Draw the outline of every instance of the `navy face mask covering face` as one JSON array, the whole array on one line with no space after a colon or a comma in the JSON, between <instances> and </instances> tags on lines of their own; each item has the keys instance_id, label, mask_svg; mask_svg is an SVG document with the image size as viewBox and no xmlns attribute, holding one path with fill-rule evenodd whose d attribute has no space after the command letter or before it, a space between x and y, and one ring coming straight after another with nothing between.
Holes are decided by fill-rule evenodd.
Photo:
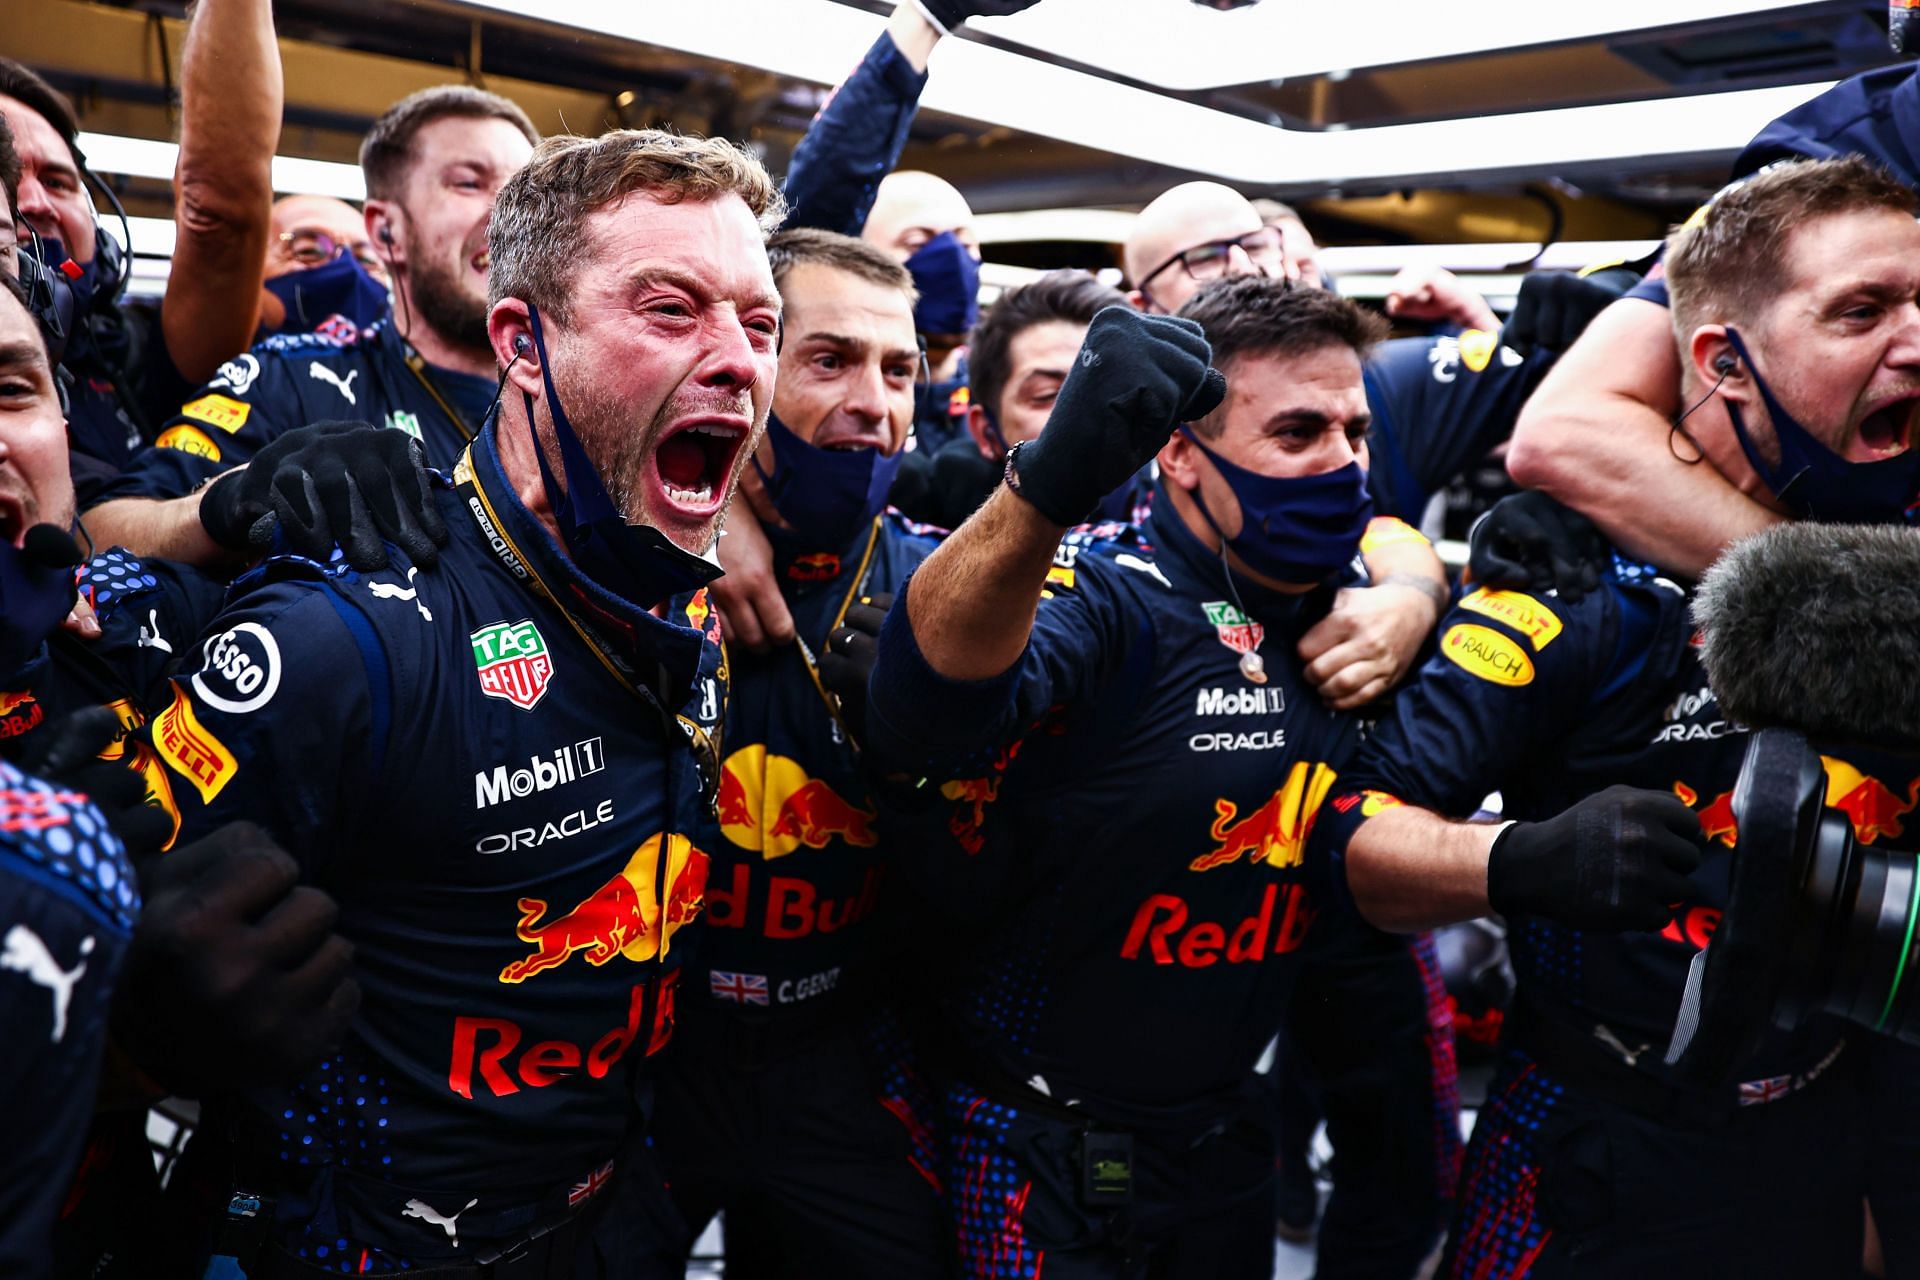
<instances>
[{"instance_id":1,"label":"navy face mask covering face","mask_svg":"<svg viewBox=\"0 0 1920 1280\"><path fill-rule=\"evenodd\" d=\"M840 551L884 509L890 487L902 461L902 452L883 457L878 449L834 450L818 448L791 431L776 415L770 415L766 434L775 458L771 473L761 466L757 454L752 461L777 512L803 540L821 550Z\"/></svg>"},{"instance_id":2,"label":"navy face mask covering face","mask_svg":"<svg viewBox=\"0 0 1920 1280\"><path fill-rule=\"evenodd\" d=\"M923 334L962 335L970 331L978 318L979 262L951 231L936 235L905 261L919 295L914 314L916 331Z\"/></svg>"},{"instance_id":3,"label":"navy face mask covering face","mask_svg":"<svg viewBox=\"0 0 1920 1280\"><path fill-rule=\"evenodd\" d=\"M27 550L16 550L10 542L0 542L0 677L19 670L64 620L77 599L74 570L81 558L72 539L51 525L37 525L26 532Z\"/></svg>"},{"instance_id":4,"label":"navy face mask covering face","mask_svg":"<svg viewBox=\"0 0 1920 1280\"><path fill-rule=\"evenodd\" d=\"M556 480L538 436L531 395L522 395L545 490L567 551L578 568L591 581L625 599L649 609L672 597L705 585L721 574L717 564L680 548L655 527L628 524L611 499L563 409L552 378L539 313L528 306L533 340L541 365L543 384L566 479L564 489Z\"/></svg>"},{"instance_id":5,"label":"navy face mask covering face","mask_svg":"<svg viewBox=\"0 0 1920 1280\"><path fill-rule=\"evenodd\" d=\"M1209 458L1233 493L1241 508L1242 527L1238 536L1227 537L1208 509L1198 487L1190 492L1208 524L1249 568L1278 582L1316 584L1351 562L1374 510L1363 469L1357 461L1329 472L1301 477L1271 477L1237 466L1210 449L1184 424L1178 430Z\"/></svg>"},{"instance_id":6,"label":"navy face mask covering face","mask_svg":"<svg viewBox=\"0 0 1920 1280\"><path fill-rule=\"evenodd\" d=\"M1725 402L1737 438L1750 464L1771 492L1799 516L1825 522L1898 523L1920 495L1920 451L1913 450L1876 462L1852 462L1836 453L1809 432L1779 403L1754 363L1738 332L1729 326L1726 335L1753 378L1771 416L1781 458L1778 466L1770 465L1755 446L1736 404Z\"/></svg>"},{"instance_id":7,"label":"navy face mask covering face","mask_svg":"<svg viewBox=\"0 0 1920 1280\"><path fill-rule=\"evenodd\" d=\"M359 332L368 329L384 315L389 304L388 290L368 274L362 264L350 253L342 253L333 260L320 266L292 271L266 279L263 286L281 300L285 308L285 320L277 328L262 327L261 336L276 333L309 333L317 330L336 315L351 323Z\"/></svg>"}]
</instances>

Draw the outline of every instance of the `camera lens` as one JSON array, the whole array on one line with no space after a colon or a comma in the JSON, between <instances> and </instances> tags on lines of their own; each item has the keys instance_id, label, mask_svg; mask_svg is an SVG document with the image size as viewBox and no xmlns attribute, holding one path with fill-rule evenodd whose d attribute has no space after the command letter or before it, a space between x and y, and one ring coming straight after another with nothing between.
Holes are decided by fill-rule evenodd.
<instances>
[{"instance_id":1,"label":"camera lens","mask_svg":"<svg viewBox=\"0 0 1920 1280\"><path fill-rule=\"evenodd\" d=\"M1881 1033L1920 1043L1919 962L1915 955L1916 921L1920 914L1920 877L1913 854L1889 854L1856 841L1846 817L1833 809L1823 813L1811 848L1803 851L1803 877L1790 940L1786 982L1775 1020L1789 1029L1811 1012L1824 1010Z\"/></svg>"}]
</instances>

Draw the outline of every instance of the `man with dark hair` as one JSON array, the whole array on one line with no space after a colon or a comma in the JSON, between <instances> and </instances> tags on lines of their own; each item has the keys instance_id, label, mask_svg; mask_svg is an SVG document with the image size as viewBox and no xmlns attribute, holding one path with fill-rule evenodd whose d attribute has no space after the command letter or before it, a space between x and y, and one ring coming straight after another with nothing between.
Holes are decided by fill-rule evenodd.
<instances>
[{"instance_id":1,"label":"man with dark hair","mask_svg":"<svg viewBox=\"0 0 1920 1280\"><path fill-rule=\"evenodd\" d=\"M440 86L409 95L377 121L364 148L369 194L364 213L368 237L390 270L392 293L385 316L364 332L321 332L274 337L237 356L169 421L156 443L86 514L95 537L154 555L216 569L231 568L263 549L261 517L276 509L237 467L272 449L262 467L288 472L280 490L290 496L293 516L281 525L310 525L301 547L314 555L337 539L363 566L378 564L380 531L373 526L387 478L363 469L350 487L343 475L376 465L401 475L412 471L406 440L419 441L428 463L447 467L472 437L495 396L495 369L486 339L487 227L495 193L528 156L538 136L522 110L504 98L464 86ZM339 419L398 430L392 438L355 437L354 461L342 461L348 442L288 442L288 431ZM408 553L423 564L433 560L431 537L408 536ZM320 486L320 509L309 511L302 493L309 479Z\"/></svg>"},{"instance_id":2,"label":"man with dark hair","mask_svg":"<svg viewBox=\"0 0 1920 1280\"><path fill-rule=\"evenodd\" d=\"M1465 596L1444 623L1439 653L1404 692L1338 789L1327 820L1343 843L1348 884L1361 911L1384 928L1422 928L1497 911L1508 920L1518 985L1488 1106L1477 1123L1443 1274L1453 1277L1636 1275L1652 1272L1817 1276L1858 1274L1862 1195L1904 1237L1914 1169L1888 1160L1914 1132L1911 1076L1891 1091L1867 1082L1883 1042L1857 1043L1831 1018L1767 1037L1740 1069L1741 1083L1707 1091L1677 1081L1661 1062L1691 965L1721 919L1737 835L1732 798L1747 730L1724 716L1697 660L1686 590L1653 568L1616 553L1597 590L1581 596L1482 589ZM1668 269L1686 401L1701 401L1678 446L1778 516L1898 522L1920 478L1910 427L1920 378L1920 235L1913 194L1861 159L1785 164L1724 195L1667 242ZM1860 806L1859 795L1913 795L1920 786L1913 761L1836 746L1827 761L1829 802L1852 812L1863 842L1915 841ZM1910 1244L1887 1235L1889 1274L1911 1274ZM1460 822L1498 790L1505 822Z\"/></svg>"},{"instance_id":3,"label":"man with dark hair","mask_svg":"<svg viewBox=\"0 0 1920 1280\"><path fill-rule=\"evenodd\" d=\"M268 0L201 0L191 17L180 69L180 144L174 179L176 240L166 292L158 316L123 304L129 247L110 241L96 220L72 105L40 76L16 62L0 58L0 114L10 126L23 167L15 229L24 250L38 234L45 269L68 273L76 309L61 361L75 377L69 427L83 499L88 498L155 437L155 424L176 409L185 393L251 342L253 308L262 280L274 146L281 126L282 74Z\"/></svg>"},{"instance_id":4,"label":"man with dark hair","mask_svg":"<svg viewBox=\"0 0 1920 1280\"><path fill-rule=\"evenodd\" d=\"M896 974L904 955L880 940L899 907L889 889L896 864L919 851L892 838L860 759L858 713L825 697L816 663L843 617L894 591L934 544L884 509L888 480L909 436L919 355L914 338L912 276L898 263L866 242L815 229L790 229L769 241L769 257L785 310L780 373L766 435L741 490L773 542L776 571L800 628L799 643L766 653L733 652L719 799L720 839L709 847L707 933L683 985L674 1052L664 1067L654 1142L687 1231L668 1250L678 1267L716 1210L725 1215L728 1274L754 1278L793 1274L797 1258L809 1273L842 1277L945 1277L951 1261L918 1071L891 1001L908 990Z\"/></svg>"},{"instance_id":5,"label":"man with dark hair","mask_svg":"<svg viewBox=\"0 0 1920 1280\"><path fill-rule=\"evenodd\" d=\"M1280 1026L1311 918L1335 910L1309 839L1321 804L1358 739L1358 722L1311 695L1292 645L1358 570L1369 507L1362 464L1367 418L1360 363L1380 328L1349 302L1253 280L1277 339L1212 369L1200 324L1111 306L1095 317L1043 433L1010 452L1007 483L909 579L881 627L867 715L868 746L880 767L931 780L926 852L900 870L919 879L933 918L916 931L929 953L949 956L940 1013L955 1058L947 1101L947 1169L965 1269L1007 1275L1265 1276L1271 1273L1272 1135L1254 1063ZM1157 457L1160 482L1145 526L1068 531L1128 476Z\"/></svg>"},{"instance_id":6,"label":"man with dark hair","mask_svg":"<svg viewBox=\"0 0 1920 1280\"><path fill-rule=\"evenodd\" d=\"M712 748L725 697L719 634L704 593L717 527L769 413L782 314L763 243L783 208L759 162L732 144L648 131L547 139L500 191L491 220L488 337L507 392L471 445L452 459L453 488L433 493L450 533L440 572L421 572L402 550L377 574L283 557L243 580L151 728L151 742L174 778L185 828L247 815L285 841L307 881L332 887L366 998L341 1050L290 1089L208 1099L205 1116L237 1153L232 1190L262 1195L247 1275L307 1275L345 1265L357 1274L501 1264L543 1276L618 1274L637 1255L642 1199L661 1194L643 1139L653 1088L642 1063L669 1042L691 925L702 913L718 771Z\"/></svg>"}]
</instances>

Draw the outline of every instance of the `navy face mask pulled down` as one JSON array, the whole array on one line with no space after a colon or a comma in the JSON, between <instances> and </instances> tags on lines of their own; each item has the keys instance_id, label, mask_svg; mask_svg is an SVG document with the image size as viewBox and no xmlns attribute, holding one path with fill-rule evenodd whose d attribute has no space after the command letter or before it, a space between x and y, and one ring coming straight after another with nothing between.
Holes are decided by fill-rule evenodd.
<instances>
[{"instance_id":1,"label":"navy face mask pulled down","mask_svg":"<svg viewBox=\"0 0 1920 1280\"><path fill-rule=\"evenodd\" d=\"M24 549L15 549L10 542L0 542L0 674L12 673L25 664L68 615L76 600L75 569L83 560L72 538L52 525L41 524L27 530Z\"/></svg>"},{"instance_id":2,"label":"navy face mask pulled down","mask_svg":"<svg viewBox=\"0 0 1920 1280\"><path fill-rule=\"evenodd\" d=\"M611 499L564 410L553 381L539 313L529 305L531 329L566 481L564 487L556 480L538 436L530 393L522 396L545 490L569 557L587 578L614 594L649 609L678 594L706 585L722 572L715 563L680 548L655 527L629 524Z\"/></svg>"},{"instance_id":3,"label":"navy face mask pulled down","mask_svg":"<svg viewBox=\"0 0 1920 1280\"><path fill-rule=\"evenodd\" d=\"M901 451L884 457L878 448L836 450L819 448L796 435L775 415L769 415L767 434L775 459L771 472L762 467L756 454L752 461L777 512L803 541L820 550L838 551L848 545L885 507L889 490L903 458Z\"/></svg>"},{"instance_id":4,"label":"navy face mask pulled down","mask_svg":"<svg viewBox=\"0 0 1920 1280\"><path fill-rule=\"evenodd\" d=\"M1316 476L1270 477L1235 465L1202 443L1185 424L1179 431L1208 457L1240 503L1242 531L1231 538L1224 534L1197 487L1190 492L1208 525L1249 568L1280 583L1317 584L1349 563L1357 552L1374 507L1366 488L1366 473L1357 461Z\"/></svg>"},{"instance_id":5,"label":"navy face mask pulled down","mask_svg":"<svg viewBox=\"0 0 1920 1280\"><path fill-rule=\"evenodd\" d=\"M1920 495L1920 451L1910 446L1904 453L1876 462L1852 462L1833 451L1803 427L1779 402L1757 368L1738 332L1729 326L1726 335L1753 378L1772 419L1780 455L1779 464L1770 464L1757 448L1735 403L1725 402L1737 438L1751 466L1769 490L1798 516L1824 522L1867 523L1898 523Z\"/></svg>"}]
</instances>

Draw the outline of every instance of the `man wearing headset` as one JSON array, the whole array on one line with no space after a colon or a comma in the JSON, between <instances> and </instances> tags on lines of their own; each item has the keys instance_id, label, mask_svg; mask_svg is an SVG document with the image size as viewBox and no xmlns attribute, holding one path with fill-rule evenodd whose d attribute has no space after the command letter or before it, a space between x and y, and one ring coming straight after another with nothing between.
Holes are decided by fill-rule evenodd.
<instances>
[{"instance_id":1,"label":"man wearing headset","mask_svg":"<svg viewBox=\"0 0 1920 1280\"><path fill-rule=\"evenodd\" d=\"M128 252L96 219L74 111L69 101L36 73L9 59L0 59L0 113L11 129L23 166L16 231L24 253L38 251L47 270L59 272L73 303L65 324L63 364L73 376L69 429L83 501L153 438L155 425L179 406L182 396L251 342L253 306L261 287L271 188L270 170L282 109L282 75L268 0L205 0L191 18L181 68L180 150L174 177L176 240L172 269L158 317L124 302ZM92 180L120 213L110 187Z\"/></svg>"},{"instance_id":2,"label":"man wearing headset","mask_svg":"<svg viewBox=\"0 0 1920 1280\"><path fill-rule=\"evenodd\" d=\"M362 566L380 562L379 535L363 512L381 512L389 472L414 472L409 441L418 441L431 465L449 467L483 419L495 395L496 372L486 340L487 226L495 193L526 161L539 136L523 111L504 97L451 84L422 90L393 105L371 128L360 152L369 194L364 210L369 240L392 274L391 310L363 333L322 332L274 337L235 357L167 423L156 443L85 515L96 542L209 567L232 565L257 548L259 518L268 511L267 477L233 470L282 472L295 495L316 476L323 506L282 516L282 531L308 530L313 549L337 538ZM309 424L344 420L372 424L349 443L288 434ZM431 563L434 539L405 523L384 529L419 562ZM343 270L365 272L349 252Z\"/></svg>"}]
</instances>

